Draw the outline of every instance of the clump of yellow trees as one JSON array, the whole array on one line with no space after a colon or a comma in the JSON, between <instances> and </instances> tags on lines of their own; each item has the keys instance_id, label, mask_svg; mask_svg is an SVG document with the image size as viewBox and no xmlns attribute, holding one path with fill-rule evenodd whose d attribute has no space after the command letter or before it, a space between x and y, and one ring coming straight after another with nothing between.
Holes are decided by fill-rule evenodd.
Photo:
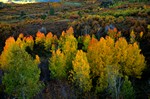
<instances>
[{"instance_id":1,"label":"clump of yellow trees","mask_svg":"<svg viewBox=\"0 0 150 99\"><path fill-rule=\"evenodd\" d=\"M24 71L29 68L28 72L32 71L33 73L37 72L38 75L34 76L38 78L39 73L38 68L34 65L36 65L30 56L25 50L26 47L29 47L32 51L34 48L34 44L42 45L47 50L51 53L51 57L49 57L49 69L51 72L51 77L55 79L69 79L74 84L80 88L84 92L89 92L94 90L95 94L104 91L104 90L111 94L112 97L117 98L121 96L125 97L127 95L133 97L134 95L132 84L128 78L131 77L140 78L143 70L144 70L146 65L144 56L142 55L139 47L138 42L135 41L129 44L124 37L121 37L121 34L116 29L111 31L108 36L97 39L93 36L86 35L79 38L82 45L81 49L78 49L78 40L74 36L74 31L71 26L67 31L63 31L59 39L54 35L52 33L48 33L45 37L44 33L38 32L34 40L31 36L25 38L21 33L16 41L12 37L6 40L6 44L0 58L1 62L0 68L7 72L4 76L4 82L3 84L7 87L12 88L5 80L9 78L8 74L12 72L8 67L14 67L10 69L22 70ZM32 69L28 66L28 62L24 64L24 58L22 57L27 57L26 61L32 62ZM13 75L20 75L20 77L25 77L25 80L27 80L26 75L22 74L15 74ZM19 50L19 52L12 53L13 50ZM9 88L9 91L6 88L6 92L13 92ZM22 66L27 67L23 70ZM35 81L37 84L37 80L33 80L30 82ZM32 70L34 66L36 71ZM14 61L13 57L17 58ZM38 56L38 63L40 61ZM123 91L125 88L127 91ZM15 61L21 59L17 62ZM11 60L10 62L6 60ZM128 90L131 94L127 92ZM119 36L115 36L119 34ZM10 78L13 79L14 77Z\"/></svg>"},{"instance_id":2,"label":"clump of yellow trees","mask_svg":"<svg viewBox=\"0 0 150 99\"><path fill-rule=\"evenodd\" d=\"M108 93L109 91L113 97L119 98L119 97L121 93L121 88L126 88L125 85L130 86L131 91L132 91L131 95L135 94L134 93L131 82L126 78L129 77L133 77L140 78L143 71L146 65L144 56L141 53L141 51L137 42L132 43L128 43L124 37L120 37L118 38L107 36L104 39L103 37L98 40L95 38L88 35L79 38L80 40L80 44L82 41L83 45L82 50L77 50L77 44L76 39L73 35L73 32L71 28L71 32L67 32L67 33L63 32L59 42L61 51L62 52L60 53L64 55L63 59L59 59L62 57L57 58L58 60L56 62L56 60L51 63L52 58L50 58L50 69L52 68L56 68L59 70L58 74L60 74L60 70L57 68L61 67L65 67L65 71L70 74L69 79L71 79L73 83L77 85L85 92L90 91L92 87L96 91L94 92L98 93L108 89ZM59 64L59 66L55 65L56 66L52 65L54 63L59 61L62 60L63 64ZM92 84L93 80L96 84L95 88ZM67 64L67 61L72 62L73 63ZM51 57L55 56L55 52ZM62 73L65 72L61 68ZM71 69L66 69L69 67ZM67 76L65 73L66 77L64 78L67 78ZM127 83L122 83L125 82Z\"/></svg>"}]
</instances>

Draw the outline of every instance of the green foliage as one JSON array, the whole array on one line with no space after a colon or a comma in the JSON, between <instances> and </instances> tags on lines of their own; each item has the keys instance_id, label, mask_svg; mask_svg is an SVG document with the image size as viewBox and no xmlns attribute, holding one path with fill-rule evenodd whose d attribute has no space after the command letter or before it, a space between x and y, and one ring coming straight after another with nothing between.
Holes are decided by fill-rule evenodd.
<instances>
[{"instance_id":1,"label":"green foliage","mask_svg":"<svg viewBox=\"0 0 150 99\"><path fill-rule=\"evenodd\" d=\"M121 93L123 97L123 98L128 99L135 99L135 97L134 93L135 93L132 85L130 81L127 76L126 76L124 81L123 84L121 91Z\"/></svg>"},{"instance_id":2,"label":"green foliage","mask_svg":"<svg viewBox=\"0 0 150 99\"><path fill-rule=\"evenodd\" d=\"M20 12L20 17L22 17L26 16L26 13L23 11Z\"/></svg>"},{"instance_id":3,"label":"green foliage","mask_svg":"<svg viewBox=\"0 0 150 99\"><path fill-rule=\"evenodd\" d=\"M109 6L109 8L114 8L128 3L129 2L123 2L119 0L113 0L116 2L114 4Z\"/></svg>"},{"instance_id":4,"label":"green foliage","mask_svg":"<svg viewBox=\"0 0 150 99\"><path fill-rule=\"evenodd\" d=\"M81 11L78 11L78 14L81 18L82 16L82 15Z\"/></svg>"},{"instance_id":5,"label":"green foliage","mask_svg":"<svg viewBox=\"0 0 150 99\"><path fill-rule=\"evenodd\" d=\"M45 38L45 42L44 45L46 50L50 50L52 44L54 40L53 38L53 34L51 32L47 34Z\"/></svg>"},{"instance_id":6,"label":"green foliage","mask_svg":"<svg viewBox=\"0 0 150 99\"><path fill-rule=\"evenodd\" d=\"M137 2L148 2L150 0L130 0L128 1L132 3Z\"/></svg>"},{"instance_id":7,"label":"green foliage","mask_svg":"<svg viewBox=\"0 0 150 99\"><path fill-rule=\"evenodd\" d=\"M91 39L90 35L87 35L82 38L83 40L83 45L82 49L85 51L87 51L88 45L89 47L89 43Z\"/></svg>"},{"instance_id":8,"label":"green foliage","mask_svg":"<svg viewBox=\"0 0 150 99\"><path fill-rule=\"evenodd\" d=\"M12 45L11 48L8 53L12 53L8 55L7 65L7 69L5 73L4 74L3 78L3 82L2 82L5 87L5 92L9 94L10 95L12 95L21 99L27 98L31 98L32 97L39 92L42 87L42 85L39 81L40 74L40 70L39 70L38 66L28 53L24 50L19 48L19 46Z\"/></svg>"},{"instance_id":9,"label":"green foliage","mask_svg":"<svg viewBox=\"0 0 150 99\"><path fill-rule=\"evenodd\" d=\"M45 14L41 15L41 19L45 20L47 16L48 15Z\"/></svg>"},{"instance_id":10,"label":"green foliage","mask_svg":"<svg viewBox=\"0 0 150 99\"><path fill-rule=\"evenodd\" d=\"M55 13L55 11L53 7L51 7L50 10L49 14L52 15L56 14Z\"/></svg>"},{"instance_id":11,"label":"green foliage","mask_svg":"<svg viewBox=\"0 0 150 99\"><path fill-rule=\"evenodd\" d=\"M108 81L107 79L108 83L108 90L107 88L108 92L109 93L110 93L112 98L115 99L119 99L121 86L122 84L121 78L121 74L119 72L119 66L116 65L118 64L113 64L115 65L107 65L107 69L108 79L107 77Z\"/></svg>"},{"instance_id":12,"label":"green foliage","mask_svg":"<svg viewBox=\"0 0 150 99\"><path fill-rule=\"evenodd\" d=\"M90 90L92 86L92 80L90 78L90 67L86 56L86 52L85 54L82 50L78 50L78 51L74 60L72 61L73 65L73 74L72 72L73 76L73 82L77 84L84 92L89 91L90 91Z\"/></svg>"},{"instance_id":13,"label":"green foliage","mask_svg":"<svg viewBox=\"0 0 150 99\"><path fill-rule=\"evenodd\" d=\"M66 58L64 54L59 50L61 49L59 49L55 52L56 51L52 52L52 56L49 61L50 65L49 63L49 70L50 68L52 78L56 78L60 79L67 78L67 74L66 67L67 66L66 63Z\"/></svg>"}]
</instances>

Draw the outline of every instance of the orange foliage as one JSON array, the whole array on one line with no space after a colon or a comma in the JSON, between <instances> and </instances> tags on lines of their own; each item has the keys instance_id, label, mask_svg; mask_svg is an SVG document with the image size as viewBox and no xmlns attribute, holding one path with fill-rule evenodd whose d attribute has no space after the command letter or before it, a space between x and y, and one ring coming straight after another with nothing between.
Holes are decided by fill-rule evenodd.
<instances>
[{"instance_id":1,"label":"orange foliage","mask_svg":"<svg viewBox=\"0 0 150 99\"><path fill-rule=\"evenodd\" d=\"M109 29L108 31L108 35L112 38L116 40L121 36L121 32L118 32L117 28L113 28L115 29Z\"/></svg>"},{"instance_id":2,"label":"orange foliage","mask_svg":"<svg viewBox=\"0 0 150 99\"><path fill-rule=\"evenodd\" d=\"M52 3L52 7L57 8L61 7L61 4L59 3Z\"/></svg>"},{"instance_id":3,"label":"orange foliage","mask_svg":"<svg viewBox=\"0 0 150 99\"><path fill-rule=\"evenodd\" d=\"M6 40L4 50L5 51L9 49L9 46L13 45L15 42L15 41L14 37L10 37Z\"/></svg>"},{"instance_id":4,"label":"orange foliage","mask_svg":"<svg viewBox=\"0 0 150 99\"><path fill-rule=\"evenodd\" d=\"M36 44L40 44L45 42L45 36L43 32L42 34L39 30L36 35L36 41L35 39Z\"/></svg>"},{"instance_id":5,"label":"orange foliage","mask_svg":"<svg viewBox=\"0 0 150 99\"><path fill-rule=\"evenodd\" d=\"M64 30L61 35L62 36L66 36L64 35L66 34Z\"/></svg>"},{"instance_id":6,"label":"orange foliage","mask_svg":"<svg viewBox=\"0 0 150 99\"><path fill-rule=\"evenodd\" d=\"M36 35L36 37L41 38L45 37L45 35L39 31L38 31Z\"/></svg>"},{"instance_id":7,"label":"orange foliage","mask_svg":"<svg viewBox=\"0 0 150 99\"><path fill-rule=\"evenodd\" d=\"M94 46L92 45L95 45L95 47L98 42L99 41L95 38L93 36L91 40L89 43L88 49L93 49Z\"/></svg>"},{"instance_id":8,"label":"orange foliage","mask_svg":"<svg viewBox=\"0 0 150 99\"><path fill-rule=\"evenodd\" d=\"M11 55L12 57L12 50L14 50L18 48L18 47L15 41L14 37L10 37L6 40L5 44L4 49L0 57L0 68L4 70L6 70L8 67L8 62L9 64L8 60L12 60L10 58Z\"/></svg>"},{"instance_id":9,"label":"orange foliage","mask_svg":"<svg viewBox=\"0 0 150 99\"><path fill-rule=\"evenodd\" d=\"M30 47L31 50L33 50L34 42L33 38L30 34L30 36L24 38L25 41L27 46Z\"/></svg>"},{"instance_id":10,"label":"orange foliage","mask_svg":"<svg viewBox=\"0 0 150 99\"><path fill-rule=\"evenodd\" d=\"M72 35L74 32L73 27L70 27L66 32L66 34Z\"/></svg>"},{"instance_id":11,"label":"orange foliage","mask_svg":"<svg viewBox=\"0 0 150 99\"><path fill-rule=\"evenodd\" d=\"M50 31L46 36L46 38L52 38L53 36L53 35Z\"/></svg>"}]
</instances>

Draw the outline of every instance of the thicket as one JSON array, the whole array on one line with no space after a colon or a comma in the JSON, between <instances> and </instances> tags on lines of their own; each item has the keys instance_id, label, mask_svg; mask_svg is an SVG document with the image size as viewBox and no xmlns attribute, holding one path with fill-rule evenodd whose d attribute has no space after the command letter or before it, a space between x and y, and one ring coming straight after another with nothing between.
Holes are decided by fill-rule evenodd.
<instances>
[{"instance_id":1,"label":"thicket","mask_svg":"<svg viewBox=\"0 0 150 99\"><path fill-rule=\"evenodd\" d=\"M107 16L91 15L87 15L89 16L85 16L80 19L76 21L72 22L71 26L74 28L75 35L76 37L89 34L90 35L92 36L93 34L99 39L101 37L103 37L107 35L109 29L112 29L117 28L119 32L120 30L122 34L122 36L126 37L127 41L130 37L130 34L132 30L133 30L136 35L136 40L139 40L140 36L140 34L141 32L146 33L142 35L144 35L148 32L147 31L148 21L144 19L139 20L135 18L131 17L126 17L120 16L116 18L117 17L111 16Z\"/></svg>"},{"instance_id":2,"label":"thicket","mask_svg":"<svg viewBox=\"0 0 150 99\"><path fill-rule=\"evenodd\" d=\"M145 58L141 53L138 42L135 41L131 43L129 40L129 42L123 37L121 37L121 34L116 28L112 29L108 29L107 37L102 37L99 39L96 38L96 36L92 35L79 36L78 39L74 37L74 31L71 26L67 31L63 31L61 36L59 38L51 33L46 34L39 32L37 33L35 39L31 36L25 36L21 33L16 40L12 37L8 38L6 41L5 46L0 58L0 68L4 71L3 80L3 84L5 87L5 92L16 97L29 97L35 95L40 90L41 86L39 82L39 74L40 72L37 64L39 64L40 60L39 56L32 56L36 54L31 54L32 58L28 53L29 53L27 49L30 49L30 53L34 53L38 45L41 50L46 51L46 54L51 54L45 57L49 57L49 67L51 78L60 80L67 79L72 83L75 89L81 93L88 92L93 92L96 94L103 92L108 92L107 96L111 95L111 97L117 98L122 97L126 97L126 95L134 96L134 88L129 78L141 78L142 73L146 66ZM32 57L36 57L36 61L33 60ZM27 90L29 86L31 90ZM79 42L80 44L81 50L79 47ZM128 91L132 92L131 95Z\"/></svg>"}]
</instances>

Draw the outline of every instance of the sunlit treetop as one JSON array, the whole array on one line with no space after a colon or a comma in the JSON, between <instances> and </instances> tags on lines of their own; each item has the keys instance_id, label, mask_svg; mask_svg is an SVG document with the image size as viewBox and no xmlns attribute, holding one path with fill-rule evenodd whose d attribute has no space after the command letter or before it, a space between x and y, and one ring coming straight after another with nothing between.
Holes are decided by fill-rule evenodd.
<instances>
[{"instance_id":1,"label":"sunlit treetop","mask_svg":"<svg viewBox=\"0 0 150 99\"><path fill-rule=\"evenodd\" d=\"M35 40L36 44L41 44L45 42L45 36L43 32L42 34L39 30L36 35L36 39Z\"/></svg>"}]
</instances>

